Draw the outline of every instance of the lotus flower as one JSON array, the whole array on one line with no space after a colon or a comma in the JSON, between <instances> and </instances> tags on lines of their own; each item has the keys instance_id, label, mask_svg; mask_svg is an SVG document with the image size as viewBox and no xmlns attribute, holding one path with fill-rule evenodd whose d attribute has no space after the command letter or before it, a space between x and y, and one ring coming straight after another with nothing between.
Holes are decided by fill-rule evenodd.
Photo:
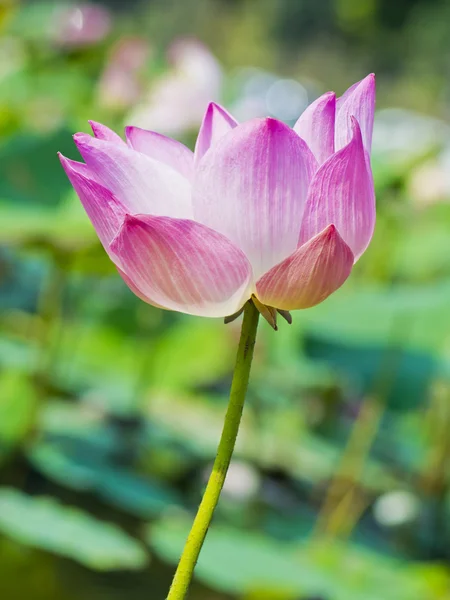
<instances>
[{"instance_id":1,"label":"lotus flower","mask_svg":"<svg viewBox=\"0 0 450 600\"><path fill-rule=\"evenodd\" d=\"M375 201L370 159L375 93L374 75L370 75L337 98L334 93L326 93L306 109L293 128L273 118L255 119L240 124L226 111L215 103L209 105L200 129L194 152L173 139L135 127L126 127L126 142L105 126L91 121L94 137L80 132L73 137L86 164L60 157L64 168L98 234L107 253L132 291L143 300L158 307L200 316L225 317L237 313L250 297L270 321L275 313L312 307L325 299L342 285L371 240L375 219Z\"/></svg>"}]
</instances>

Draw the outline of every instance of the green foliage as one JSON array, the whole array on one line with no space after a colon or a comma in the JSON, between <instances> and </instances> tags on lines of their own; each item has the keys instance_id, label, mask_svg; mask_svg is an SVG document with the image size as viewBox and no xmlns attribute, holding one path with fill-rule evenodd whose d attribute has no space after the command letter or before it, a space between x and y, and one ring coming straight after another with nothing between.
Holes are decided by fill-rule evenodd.
<instances>
[{"instance_id":1,"label":"green foliage","mask_svg":"<svg viewBox=\"0 0 450 600\"><path fill-rule=\"evenodd\" d=\"M294 598L299 595L332 598L338 600L377 600L381 597L386 600L432 600L445 591L448 584L444 568L434 567L416 569L399 564L357 547L342 546L331 541L314 543L307 545L281 544L257 533L223 527L211 527L195 572L197 576L211 587L232 594L246 593L259 598L260 590L270 595L270 589L286 598ZM176 563L189 529L190 519L171 516L148 529L149 542L158 554L167 560Z\"/></svg>"},{"instance_id":2,"label":"green foliage","mask_svg":"<svg viewBox=\"0 0 450 600\"><path fill-rule=\"evenodd\" d=\"M349 283L346 287L331 297L329 301L302 313L303 327L315 332L326 334L330 339L355 343L369 343L388 347L393 346L427 352L435 356L440 354L447 335L446 329L441 326L446 318L450 293L450 281L442 280L432 285L422 286L407 284L387 287L376 284Z\"/></svg>"},{"instance_id":3,"label":"green foliage","mask_svg":"<svg viewBox=\"0 0 450 600\"><path fill-rule=\"evenodd\" d=\"M34 498L8 488L1 488L0 493L0 531L22 544L38 547L73 559L93 569L104 571L118 569L141 569L147 564L148 556L144 549L139 543L112 524L99 521L77 509L63 506L52 498Z\"/></svg>"},{"instance_id":4,"label":"green foliage","mask_svg":"<svg viewBox=\"0 0 450 600\"><path fill-rule=\"evenodd\" d=\"M87 457L77 456L75 447L74 457L56 445L41 444L30 450L30 458L33 463L42 473L61 484L74 489L95 491L100 498L124 511L140 518L148 518L156 516L169 506L181 503L176 493L155 481L145 478L126 470L112 467L108 463Z\"/></svg>"},{"instance_id":5,"label":"green foliage","mask_svg":"<svg viewBox=\"0 0 450 600\"><path fill-rule=\"evenodd\" d=\"M65 129L48 136L28 135L16 136L3 143L0 148L0 200L4 201L13 202L16 207L19 203L35 209L53 208L59 204L63 195L68 189L67 177L62 168L58 168L57 155L58 151L71 157L76 157L70 131ZM50 179L52 184L48 185Z\"/></svg>"}]
</instances>

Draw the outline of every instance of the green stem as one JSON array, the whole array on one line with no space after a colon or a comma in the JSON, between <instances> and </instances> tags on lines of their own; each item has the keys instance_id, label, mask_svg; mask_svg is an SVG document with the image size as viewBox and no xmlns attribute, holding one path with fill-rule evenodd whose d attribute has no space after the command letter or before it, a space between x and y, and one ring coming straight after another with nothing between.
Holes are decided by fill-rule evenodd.
<instances>
[{"instance_id":1,"label":"green stem","mask_svg":"<svg viewBox=\"0 0 450 600\"><path fill-rule=\"evenodd\" d=\"M168 595L166 600L182 600L186 597L193 575L195 567L223 487L233 452L240 424L247 389L255 342L259 313L251 300L245 305L243 322L230 394L230 398L216 457L208 483L180 560Z\"/></svg>"}]
</instances>

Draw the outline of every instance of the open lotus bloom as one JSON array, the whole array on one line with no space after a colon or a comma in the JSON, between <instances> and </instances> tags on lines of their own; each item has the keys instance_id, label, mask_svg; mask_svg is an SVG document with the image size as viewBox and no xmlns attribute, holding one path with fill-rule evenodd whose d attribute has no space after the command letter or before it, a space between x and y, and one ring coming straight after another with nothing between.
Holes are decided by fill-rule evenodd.
<instances>
[{"instance_id":1,"label":"open lotus bloom","mask_svg":"<svg viewBox=\"0 0 450 600\"><path fill-rule=\"evenodd\" d=\"M144 301L161 308L210 317L226 317L239 311L251 296L263 314L312 307L325 299L346 281L355 262L367 248L373 234L375 219L375 200L370 161L375 95L375 76L370 75L337 98L334 93L326 93L309 106L292 128L273 118L256 119L240 124L220 106L210 103L203 120L194 152L179 142L156 133L133 127L126 127L126 142L105 126L91 122L95 138L79 132L73 138L86 164L60 157L64 168L98 234L104 248L131 290Z\"/></svg>"}]
</instances>

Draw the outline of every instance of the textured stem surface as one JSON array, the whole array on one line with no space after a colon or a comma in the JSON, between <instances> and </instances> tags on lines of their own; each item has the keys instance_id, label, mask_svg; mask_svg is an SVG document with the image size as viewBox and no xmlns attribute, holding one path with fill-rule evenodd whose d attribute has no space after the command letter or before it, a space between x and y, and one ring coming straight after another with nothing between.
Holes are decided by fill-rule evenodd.
<instances>
[{"instance_id":1,"label":"textured stem surface","mask_svg":"<svg viewBox=\"0 0 450 600\"><path fill-rule=\"evenodd\" d=\"M182 600L186 597L193 575L194 569L196 564L222 490L235 445L241 419L249 378L256 336L259 314L253 302L249 301L245 306L241 335L238 348L235 368L231 387L229 403L219 444L216 457L209 480L175 574L168 596L166 600Z\"/></svg>"}]
</instances>

